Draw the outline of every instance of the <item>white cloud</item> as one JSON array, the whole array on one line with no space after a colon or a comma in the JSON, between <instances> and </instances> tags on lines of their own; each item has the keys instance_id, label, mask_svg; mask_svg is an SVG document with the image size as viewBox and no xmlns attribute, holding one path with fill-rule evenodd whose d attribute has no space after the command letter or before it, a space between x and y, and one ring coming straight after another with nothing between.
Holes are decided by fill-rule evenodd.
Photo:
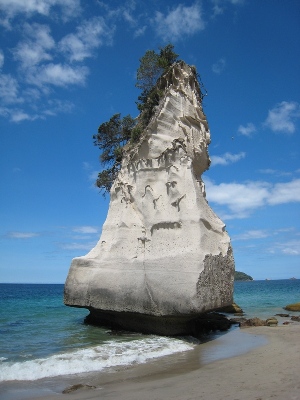
<instances>
[{"instance_id":1,"label":"white cloud","mask_svg":"<svg viewBox=\"0 0 300 400\"><path fill-rule=\"evenodd\" d=\"M60 113L69 113L73 110L74 106L73 102L68 101L64 101L56 99L50 99L45 106L45 109L41 110L41 114L44 115L54 116Z\"/></svg>"},{"instance_id":2,"label":"white cloud","mask_svg":"<svg viewBox=\"0 0 300 400\"><path fill-rule=\"evenodd\" d=\"M300 202L300 179L296 179L292 181L285 183L279 183L275 184L270 193L269 200L268 198L268 203L271 205L282 204L293 202Z\"/></svg>"},{"instance_id":3,"label":"white cloud","mask_svg":"<svg viewBox=\"0 0 300 400\"><path fill-rule=\"evenodd\" d=\"M240 125L238 128L238 133L240 133L240 134L248 137L252 136L253 133L256 132L256 128L254 124L252 123L247 123L247 125L246 126Z\"/></svg>"},{"instance_id":4,"label":"white cloud","mask_svg":"<svg viewBox=\"0 0 300 400\"><path fill-rule=\"evenodd\" d=\"M128 10L124 10L123 12L123 16L125 20L126 21L130 23L131 25L135 25L136 23L135 19L132 16Z\"/></svg>"},{"instance_id":5,"label":"white cloud","mask_svg":"<svg viewBox=\"0 0 300 400\"><path fill-rule=\"evenodd\" d=\"M134 37L139 37L143 35L144 35L145 31L146 31L147 27L145 24L144 26L136 30L134 34Z\"/></svg>"},{"instance_id":6,"label":"white cloud","mask_svg":"<svg viewBox=\"0 0 300 400\"><path fill-rule=\"evenodd\" d=\"M234 5L241 4L245 3L244 2L244 0L229 0L230 3Z\"/></svg>"},{"instance_id":7,"label":"white cloud","mask_svg":"<svg viewBox=\"0 0 300 400\"><path fill-rule=\"evenodd\" d=\"M226 5L227 2L229 3L233 5L242 5L244 2L244 0L226 0L228 1L224 0L211 0L213 4L213 13L212 17L214 18L215 17L218 15L223 14L227 4Z\"/></svg>"},{"instance_id":8,"label":"white cloud","mask_svg":"<svg viewBox=\"0 0 300 400\"><path fill-rule=\"evenodd\" d=\"M295 121L300 118L300 104L296 102L291 101L291 102L283 101L276 105L273 109L269 110L267 119L264 124L266 126L275 132L290 133L290 134L294 133L296 128Z\"/></svg>"},{"instance_id":9,"label":"white cloud","mask_svg":"<svg viewBox=\"0 0 300 400\"><path fill-rule=\"evenodd\" d=\"M282 171L278 170L270 169L266 168L268 169L261 169L257 171L263 174L273 175L280 176L291 176L294 174L291 172ZM295 172L297 172L296 170Z\"/></svg>"},{"instance_id":10,"label":"white cloud","mask_svg":"<svg viewBox=\"0 0 300 400\"><path fill-rule=\"evenodd\" d=\"M79 227L75 227L73 230L73 232L88 234L94 233L98 233L98 229L92 226L81 226Z\"/></svg>"},{"instance_id":11,"label":"white cloud","mask_svg":"<svg viewBox=\"0 0 300 400\"><path fill-rule=\"evenodd\" d=\"M1 21L2 25L8 28L11 28L11 21L16 15L20 14L25 15L28 17L32 16L34 14L38 14L46 16L59 16L64 19L68 19L69 18L77 15L80 11L80 0L0 0L0 11L3 11L4 17ZM59 6L59 11L54 9Z\"/></svg>"},{"instance_id":12,"label":"white cloud","mask_svg":"<svg viewBox=\"0 0 300 400\"><path fill-rule=\"evenodd\" d=\"M264 206L284 204L295 202L300 202L300 179L296 179L290 182L272 184L267 182L256 181L241 183L227 183L215 184L209 179L205 178L206 191L208 201L224 207L229 210L229 214L222 213L223 219L240 218L247 218L254 210Z\"/></svg>"},{"instance_id":13,"label":"white cloud","mask_svg":"<svg viewBox=\"0 0 300 400\"><path fill-rule=\"evenodd\" d=\"M217 16L218 15L223 14L224 10L224 9L217 4L216 3L213 7L213 17Z\"/></svg>"},{"instance_id":14,"label":"white cloud","mask_svg":"<svg viewBox=\"0 0 300 400\"><path fill-rule=\"evenodd\" d=\"M52 55L48 52L55 47L55 42L50 34L50 30L49 26L45 25L35 24L30 25L26 23L24 27L25 34L27 37L25 41L19 42L15 49L13 50L14 58L21 63L21 67L26 69L37 65L43 61L48 61L52 59Z\"/></svg>"},{"instance_id":15,"label":"white cloud","mask_svg":"<svg viewBox=\"0 0 300 400\"><path fill-rule=\"evenodd\" d=\"M300 255L300 240L293 240L282 244L281 247L282 247L282 251L284 254L293 255Z\"/></svg>"},{"instance_id":16,"label":"white cloud","mask_svg":"<svg viewBox=\"0 0 300 400\"><path fill-rule=\"evenodd\" d=\"M32 120L36 119L35 117L31 116L23 111L24 110L11 110L10 117L11 115L11 121L14 122L18 122L16 123L26 120Z\"/></svg>"},{"instance_id":17,"label":"white cloud","mask_svg":"<svg viewBox=\"0 0 300 400\"><path fill-rule=\"evenodd\" d=\"M269 195L269 184L264 182L231 183L222 183L216 186L212 181L205 179L206 191L208 200L219 205L225 206L230 210L232 217L239 218L244 218L249 216L250 212L257 208L261 207L265 205Z\"/></svg>"},{"instance_id":18,"label":"white cloud","mask_svg":"<svg viewBox=\"0 0 300 400\"><path fill-rule=\"evenodd\" d=\"M268 249L270 253L274 254L275 253L280 252L286 255L296 256L300 255L300 240L298 239L292 239L290 240L274 243L274 245Z\"/></svg>"},{"instance_id":19,"label":"white cloud","mask_svg":"<svg viewBox=\"0 0 300 400\"><path fill-rule=\"evenodd\" d=\"M157 35L166 40L170 40L175 41L186 35L190 36L205 28L205 24L202 17L202 11L200 5L196 3L190 6L184 6L180 4L166 15L165 15L160 12L156 12L155 18L153 22L154 23Z\"/></svg>"},{"instance_id":20,"label":"white cloud","mask_svg":"<svg viewBox=\"0 0 300 400\"><path fill-rule=\"evenodd\" d=\"M9 74L1 74L0 72L0 100L2 104L7 104L20 103L24 100L20 97L19 92L19 86L17 80L14 78Z\"/></svg>"},{"instance_id":21,"label":"white cloud","mask_svg":"<svg viewBox=\"0 0 300 400\"><path fill-rule=\"evenodd\" d=\"M27 120L43 119L47 116L53 116L63 112L70 112L75 105L69 101L58 100L54 98L47 100L47 96L54 94L54 87L66 87L85 84L89 71L88 66L69 63L82 62L87 57L94 56L93 52L98 46L111 44L114 28L109 28L102 17L94 17L82 22L75 32L67 35L57 44L51 34L49 26L36 23L30 24L26 22L23 26L23 38L12 50L14 58L19 64L19 80L10 75L0 74L0 115L9 118L13 122L19 122ZM26 106L26 110L16 109L11 106L17 103L22 103ZM67 62L56 62L61 55L61 51L68 58ZM0 49L0 63L2 61ZM59 4L54 1L53 4Z\"/></svg>"},{"instance_id":22,"label":"white cloud","mask_svg":"<svg viewBox=\"0 0 300 400\"><path fill-rule=\"evenodd\" d=\"M36 237L40 235L38 233L28 232L22 232L14 231L12 232L8 232L6 235L6 237L14 239L26 239Z\"/></svg>"},{"instance_id":23,"label":"white cloud","mask_svg":"<svg viewBox=\"0 0 300 400\"><path fill-rule=\"evenodd\" d=\"M264 230L251 230L247 231L242 234L235 236L232 237L233 240L243 240L260 239L265 238L269 236L269 234Z\"/></svg>"},{"instance_id":24,"label":"white cloud","mask_svg":"<svg viewBox=\"0 0 300 400\"><path fill-rule=\"evenodd\" d=\"M4 63L4 55L2 50L0 48L0 69L3 67Z\"/></svg>"},{"instance_id":25,"label":"white cloud","mask_svg":"<svg viewBox=\"0 0 300 400\"><path fill-rule=\"evenodd\" d=\"M210 158L212 163L211 166L222 165L228 165L232 163L234 163L242 159L246 156L245 152L241 152L237 154L232 154L228 152L227 151L224 155L220 156L211 156Z\"/></svg>"},{"instance_id":26,"label":"white cloud","mask_svg":"<svg viewBox=\"0 0 300 400\"><path fill-rule=\"evenodd\" d=\"M90 163L88 162L84 162L82 163L83 167L84 170L88 170L88 171L92 169L92 167Z\"/></svg>"},{"instance_id":27,"label":"white cloud","mask_svg":"<svg viewBox=\"0 0 300 400\"><path fill-rule=\"evenodd\" d=\"M112 43L112 39L114 31L114 28L108 27L103 18L101 17L96 17L85 21L77 28L77 32L69 34L62 39L59 44L59 49L69 57L71 62L76 61L83 61L85 58L93 56L93 50L98 47L104 45L108 45Z\"/></svg>"},{"instance_id":28,"label":"white cloud","mask_svg":"<svg viewBox=\"0 0 300 400\"><path fill-rule=\"evenodd\" d=\"M79 242L81 243L75 242L71 242L73 243L63 243L59 244L62 249L67 250L77 250L90 251L91 248L95 247L96 243L97 242L91 242L85 243Z\"/></svg>"},{"instance_id":29,"label":"white cloud","mask_svg":"<svg viewBox=\"0 0 300 400\"><path fill-rule=\"evenodd\" d=\"M258 171L261 172L259 173L274 175L272 174L277 174L278 172L277 170L271 169L262 169Z\"/></svg>"},{"instance_id":30,"label":"white cloud","mask_svg":"<svg viewBox=\"0 0 300 400\"><path fill-rule=\"evenodd\" d=\"M0 107L0 115L4 117L9 118L11 122L17 123L28 120L29 121L33 121L39 119L44 119L48 116L55 116L60 113L68 113L72 111L74 107L73 103L67 101L63 101L55 99L47 101L46 104L40 104L38 112L32 113L28 113L22 109L13 107L7 108L9 107Z\"/></svg>"},{"instance_id":31,"label":"white cloud","mask_svg":"<svg viewBox=\"0 0 300 400\"><path fill-rule=\"evenodd\" d=\"M81 66L83 67L76 66L72 67L66 64L55 64L51 63L49 64L40 66L39 68L35 69L32 75L28 76L27 81L32 84L37 86L50 85L64 87L70 85L83 85L89 72L87 67Z\"/></svg>"},{"instance_id":32,"label":"white cloud","mask_svg":"<svg viewBox=\"0 0 300 400\"><path fill-rule=\"evenodd\" d=\"M212 67L212 71L217 74L221 74L226 66L226 60L223 58L219 59L216 63L214 63Z\"/></svg>"},{"instance_id":33,"label":"white cloud","mask_svg":"<svg viewBox=\"0 0 300 400\"><path fill-rule=\"evenodd\" d=\"M97 171L93 170L93 166L89 163L87 162L83 162L83 166L84 170L88 172L88 180L92 182L92 187L90 188L99 190L98 189L95 184L96 181L98 177L99 171Z\"/></svg>"}]
</instances>

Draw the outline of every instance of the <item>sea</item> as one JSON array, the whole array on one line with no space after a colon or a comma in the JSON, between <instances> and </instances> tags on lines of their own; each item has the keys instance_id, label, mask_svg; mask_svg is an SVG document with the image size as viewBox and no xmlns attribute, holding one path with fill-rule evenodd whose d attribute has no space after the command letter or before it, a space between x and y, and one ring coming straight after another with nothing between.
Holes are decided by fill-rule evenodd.
<instances>
[{"instance_id":1,"label":"sea","mask_svg":"<svg viewBox=\"0 0 300 400\"><path fill-rule=\"evenodd\" d=\"M84 319L88 313L86 309L66 307L63 303L63 292L64 286L60 284L0 284L0 385L6 382L31 381L59 376L103 371L124 366L143 364L151 360L165 357L177 353L189 352L201 343L201 339L165 337L153 335L143 335L138 333L120 332L112 331L104 327L91 326L84 323ZM300 301L300 279L293 280L245 281L237 281L234 285L234 300L244 311L246 318L257 316L264 319L286 311L282 308L286 305ZM204 337L202 341L215 340L217 334ZM280 324L285 319L280 318Z\"/></svg>"}]
</instances>

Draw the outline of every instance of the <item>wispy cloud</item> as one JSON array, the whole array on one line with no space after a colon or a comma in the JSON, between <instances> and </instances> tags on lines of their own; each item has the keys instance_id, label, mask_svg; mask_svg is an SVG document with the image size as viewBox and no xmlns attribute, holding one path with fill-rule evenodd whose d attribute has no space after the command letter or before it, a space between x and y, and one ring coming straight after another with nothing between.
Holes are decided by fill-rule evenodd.
<instances>
[{"instance_id":1,"label":"wispy cloud","mask_svg":"<svg viewBox=\"0 0 300 400\"><path fill-rule=\"evenodd\" d=\"M0 21L0 23L8 29L12 28L11 24L11 20L20 14L25 15L29 18L30 17L35 14L39 14L45 16L53 16L53 18L62 18L63 20L68 19L71 17L77 16L81 9L80 4L80 0L11 0L0 0L0 11L2 11L2 15Z\"/></svg>"},{"instance_id":2,"label":"wispy cloud","mask_svg":"<svg viewBox=\"0 0 300 400\"><path fill-rule=\"evenodd\" d=\"M276 174L277 170L271 169L267 168L269 169L263 169L259 170L259 172L264 174L268 174L273 175L271 174Z\"/></svg>"},{"instance_id":3,"label":"wispy cloud","mask_svg":"<svg viewBox=\"0 0 300 400\"><path fill-rule=\"evenodd\" d=\"M212 71L217 74L218 74L218 75L222 73L226 66L226 60L223 58L222 58L217 61L217 62L212 65Z\"/></svg>"},{"instance_id":4,"label":"wispy cloud","mask_svg":"<svg viewBox=\"0 0 300 400\"><path fill-rule=\"evenodd\" d=\"M252 123L247 123L247 125L246 126L240 125L238 128L238 133L240 133L240 134L248 137L252 136L252 134L256 132L256 128L254 124Z\"/></svg>"},{"instance_id":5,"label":"wispy cloud","mask_svg":"<svg viewBox=\"0 0 300 400\"><path fill-rule=\"evenodd\" d=\"M71 85L84 85L89 71L88 67L82 66L71 66L67 64L63 64L59 63L55 64L50 63L39 67L35 69L35 70L31 75L27 77L28 83L36 85L42 87L45 85L51 85L55 86L64 87Z\"/></svg>"},{"instance_id":6,"label":"wispy cloud","mask_svg":"<svg viewBox=\"0 0 300 400\"><path fill-rule=\"evenodd\" d=\"M299 256L300 254L300 240L298 239L289 239L291 240L286 240L278 242L273 243L268 249L268 252L273 254L278 253L278 252L286 255L295 256Z\"/></svg>"},{"instance_id":7,"label":"wispy cloud","mask_svg":"<svg viewBox=\"0 0 300 400\"><path fill-rule=\"evenodd\" d=\"M223 219L238 218L245 218L249 216L252 211L265 205L269 196L270 184L263 182L230 183L215 184L210 180L205 179L207 197L208 201L225 207ZM228 208L229 212L225 217L226 209Z\"/></svg>"},{"instance_id":8,"label":"wispy cloud","mask_svg":"<svg viewBox=\"0 0 300 400\"><path fill-rule=\"evenodd\" d=\"M4 55L2 50L0 48L0 71L3 66L4 62Z\"/></svg>"},{"instance_id":9,"label":"wispy cloud","mask_svg":"<svg viewBox=\"0 0 300 400\"><path fill-rule=\"evenodd\" d=\"M300 255L300 240L293 240L280 244L279 245L281 248L282 253L290 255Z\"/></svg>"},{"instance_id":10,"label":"wispy cloud","mask_svg":"<svg viewBox=\"0 0 300 400\"><path fill-rule=\"evenodd\" d=\"M213 5L213 14L212 16L213 18L217 16L218 15L223 14L225 9L228 4L237 5L242 5L244 2L244 0L211 0L211 1Z\"/></svg>"},{"instance_id":11,"label":"wispy cloud","mask_svg":"<svg viewBox=\"0 0 300 400\"><path fill-rule=\"evenodd\" d=\"M260 252L272 254L281 254L293 256L297 256L300 255L300 240L296 237L300 234L292 227L288 227L290 228L286 228L271 230L259 229L247 230L242 233L234 235L231 238L235 244L236 248L254 248ZM280 235L280 241L277 240ZM244 242L244 244L240 243L237 242Z\"/></svg>"},{"instance_id":12,"label":"wispy cloud","mask_svg":"<svg viewBox=\"0 0 300 400\"><path fill-rule=\"evenodd\" d=\"M268 237L270 235L267 231L263 230L249 230L239 235L236 235L232 237L232 240L245 240L260 239Z\"/></svg>"},{"instance_id":13,"label":"wispy cloud","mask_svg":"<svg viewBox=\"0 0 300 400\"><path fill-rule=\"evenodd\" d=\"M36 24L38 23L31 24L25 23L23 29L23 33L26 37L26 39L19 42L16 47L13 51L14 58L20 62L22 68L26 70L44 61L52 60L52 55L48 52L55 47L55 42L50 33L50 27L46 25Z\"/></svg>"},{"instance_id":14,"label":"wispy cloud","mask_svg":"<svg viewBox=\"0 0 300 400\"><path fill-rule=\"evenodd\" d=\"M241 152L237 154L232 154L228 152L227 152L221 156L213 156L215 155L210 156L211 161L211 165L212 167L218 165L224 165L222 166L228 165L232 163L234 163L244 158L245 158L246 154L245 152Z\"/></svg>"},{"instance_id":15,"label":"wispy cloud","mask_svg":"<svg viewBox=\"0 0 300 400\"><path fill-rule=\"evenodd\" d=\"M7 105L18 103L22 103L24 101L22 97L19 96L19 85L16 79L9 74L1 74L0 72L0 97L2 104Z\"/></svg>"},{"instance_id":16,"label":"wispy cloud","mask_svg":"<svg viewBox=\"0 0 300 400\"><path fill-rule=\"evenodd\" d=\"M276 105L273 109L269 110L267 118L264 125L269 128L274 132L285 133L291 134L295 132L296 128L296 122L300 117L300 104L296 102L292 101L291 102L283 101Z\"/></svg>"},{"instance_id":17,"label":"wispy cloud","mask_svg":"<svg viewBox=\"0 0 300 400\"><path fill-rule=\"evenodd\" d=\"M85 234L89 234L98 233L98 229L96 227L92 226L81 226L73 228L73 232L75 232Z\"/></svg>"},{"instance_id":18,"label":"wispy cloud","mask_svg":"<svg viewBox=\"0 0 300 400\"><path fill-rule=\"evenodd\" d=\"M291 172L282 171L268 168L266 169L261 169L257 171L260 173L269 175L282 176L290 176L294 174ZM297 172L296 170L295 172Z\"/></svg>"},{"instance_id":19,"label":"wispy cloud","mask_svg":"<svg viewBox=\"0 0 300 400\"><path fill-rule=\"evenodd\" d=\"M62 39L59 44L60 50L68 57L71 62L76 61L83 61L86 57L91 57L95 55L94 50L103 45L111 45L115 28L107 25L103 17L94 17L89 20L84 21L81 25L77 27L76 32L69 34Z\"/></svg>"},{"instance_id":20,"label":"wispy cloud","mask_svg":"<svg viewBox=\"0 0 300 400\"><path fill-rule=\"evenodd\" d=\"M6 238L17 239L27 239L35 237L40 236L40 234L35 232L26 232L14 231L10 231L12 232L8 232L5 236Z\"/></svg>"},{"instance_id":21,"label":"wispy cloud","mask_svg":"<svg viewBox=\"0 0 300 400\"><path fill-rule=\"evenodd\" d=\"M180 4L175 8L166 14L157 11L155 17L153 21L153 25L157 35L166 41L169 40L176 41L184 37L192 35L204 29L205 25L202 14L202 10L199 3L195 3L190 6L184 6Z\"/></svg>"},{"instance_id":22,"label":"wispy cloud","mask_svg":"<svg viewBox=\"0 0 300 400\"><path fill-rule=\"evenodd\" d=\"M145 32L147 28L147 26L145 25L137 29L136 30L134 34L134 38L135 36L136 38L144 35Z\"/></svg>"},{"instance_id":23,"label":"wispy cloud","mask_svg":"<svg viewBox=\"0 0 300 400\"><path fill-rule=\"evenodd\" d=\"M268 200L268 204L273 205L289 203L294 202L300 202L300 179L296 179L292 181L284 183L278 183L274 185L270 192L270 194Z\"/></svg>"},{"instance_id":24,"label":"wispy cloud","mask_svg":"<svg viewBox=\"0 0 300 400\"><path fill-rule=\"evenodd\" d=\"M289 182L272 184L267 182L257 181L251 181L243 183L226 183L216 184L209 179L205 178L205 182L208 202L209 201L225 208L221 211L223 219L242 218L247 218L256 209L266 206L273 206L281 204L286 204L296 202L300 202L300 179L296 179Z\"/></svg>"},{"instance_id":25,"label":"wispy cloud","mask_svg":"<svg viewBox=\"0 0 300 400\"><path fill-rule=\"evenodd\" d=\"M99 47L111 44L115 29L113 25L108 26L103 17L97 16L84 21L71 32L60 39L54 39L50 27L45 24L24 22L21 37L13 48L5 49L11 53L16 64L16 73L4 73L5 61L5 53L0 49L0 115L7 118L16 123L28 120L44 119L49 116L54 116L58 114L72 111L74 107L73 102L55 98L56 90L62 88L66 90L74 86L85 86L89 73L89 69L85 62L86 58L97 56ZM54 7L65 7L68 1L64 3L56 0L40 2L41 9L37 6L39 1L32 2L29 8L23 7L22 2L14 1L12 8L15 11L10 14L10 19L23 10L34 13L47 13ZM4 0L0 0L0 13L6 12L7 8Z\"/></svg>"},{"instance_id":26,"label":"wispy cloud","mask_svg":"<svg viewBox=\"0 0 300 400\"><path fill-rule=\"evenodd\" d=\"M236 5L240 5L244 4L245 0L228 0L231 4Z\"/></svg>"},{"instance_id":27,"label":"wispy cloud","mask_svg":"<svg viewBox=\"0 0 300 400\"><path fill-rule=\"evenodd\" d=\"M64 250L77 250L90 251L96 244L96 242L90 242L86 243L78 242L73 242L69 243L59 243L59 247L63 249Z\"/></svg>"},{"instance_id":28,"label":"wispy cloud","mask_svg":"<svg viewBox=\"0 0 300 400\"><path fill-rule=\"evenodd\" d=\"M88 179L91 183L92 182L91 188L93 189L97 189L95 183L98 177L99 171L94 170L92 165L90 163L86 162L83 163L83 168L88 174Z\"/></svg>"}]
</instances>

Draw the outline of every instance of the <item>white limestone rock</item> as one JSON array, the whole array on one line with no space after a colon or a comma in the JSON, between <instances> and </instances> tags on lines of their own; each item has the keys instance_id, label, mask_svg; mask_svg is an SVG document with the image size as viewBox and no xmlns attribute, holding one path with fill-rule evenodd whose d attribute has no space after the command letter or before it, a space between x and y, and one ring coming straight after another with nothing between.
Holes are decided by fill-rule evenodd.
<instances>
[{"instance_id":1,"label":"white limestone rock","mask_svg":"<svg viewBox=\"0 0 300 400\"><path fill-rule=\"evenodd\" d=\"M73 259L65 286L65 305L88 308L93 319L103 323L110 323L130 329L165 334L185 333L191 330L192 321L201 313L232 304L234 263L230 240L223 223L212 210L206 201L204 184L200 176L209 166L210 162L207 149L210 139L208 124L201 105L201 95L194 69L183 62L177 62L161 79L159 84L164 94L141 140L133 149L128 148L119 173L111 189L109 210L99 242L87 255Z\"/></svg>"}]
</instances>

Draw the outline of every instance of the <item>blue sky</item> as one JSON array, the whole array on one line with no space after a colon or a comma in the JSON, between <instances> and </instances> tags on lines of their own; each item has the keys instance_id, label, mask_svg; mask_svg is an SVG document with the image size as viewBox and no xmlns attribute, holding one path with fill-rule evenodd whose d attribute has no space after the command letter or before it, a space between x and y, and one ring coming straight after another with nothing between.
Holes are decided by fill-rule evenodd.
<instances>
[{"instance_id":1,"label":"blue sky","mask_svg":"<svg viewBox=\"0 0 300 400\"><path fill-rule=\"evenodd\" d=\"M232 241L237 270L243 271L258 279L300 278L300 167L299 163L300 141L300 2L296 0L225 0L173 1L21 0L0 0L0 133L1 137L0 282L19 282L64 283L72 257L86 254L97 243L107 214L109 198L104 199L93 184L100 169L99 151L93 144L92 136L100 124L106 121L115 113L138 115L135 103L139 94L134 82L139 60L148 49L154 49L172 42L181 59L196 66L207 92L203 105L209 123L212 141L209 148L212 165L204 175L208 202L225 223Z\"/></svg>"}]
</instances>

